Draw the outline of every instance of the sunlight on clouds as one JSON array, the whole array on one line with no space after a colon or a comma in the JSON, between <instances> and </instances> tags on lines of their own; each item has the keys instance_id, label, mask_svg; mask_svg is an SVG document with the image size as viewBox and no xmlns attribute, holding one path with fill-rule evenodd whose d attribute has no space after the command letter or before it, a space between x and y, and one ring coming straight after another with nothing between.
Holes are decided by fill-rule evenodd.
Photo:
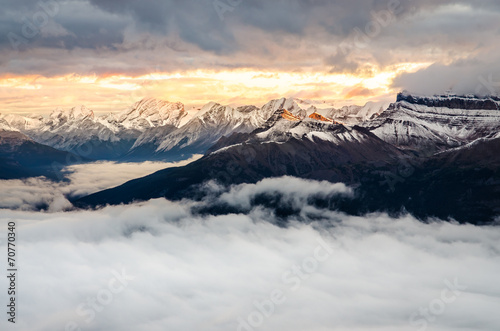
<instances>
[{"instance_id":1,"label":"sunlight on clouds","mask_svg":"<svg viewBox=\"0 0 500 331\"><path fill-rule=\"evenodd\" d=\"M154 97L172 101L184 102L189 107L199 107L211 101L232 105L252 104L260 106L272 99L282 97L295 97L310 98L331 103L338 107L351 103L363 104L369 101L392 101L397 92L390 88L393 78L404 72L412 72L428 67L430 63L402 63L383 70L374 69L361 75L317 72L272 72L244 69L220 71L208 70L196 70L176 73L156 72L138 76L118 75L98 76L94 74L85 76L74 74L56 77L30 76L0 78L0 96L5 102L3 112L29 113L34 112L49 114L55 107L70 108L83 103L98 113L123 110L144 97ZM347 91L360 87L372 90L371 96L355 95ZM62 89L67 97L61 98Z\"/></svg>"},{"instance_id":2,"label":"sunlight on clouds","mask_svg":"<svg viewBox=\"0 0 500 331\"><path fill-rule=\"evenodd\" d=\"M412 73L425 68L429 67L432 63L402 63L391 67L390 70L379 73L372 78L362 79L363 85L367 88L371 89L380 88L384 88L388 93L390 90L390 86L394 78L398 75L405 72L408 73Z\"/></svg>"}]
</instances>

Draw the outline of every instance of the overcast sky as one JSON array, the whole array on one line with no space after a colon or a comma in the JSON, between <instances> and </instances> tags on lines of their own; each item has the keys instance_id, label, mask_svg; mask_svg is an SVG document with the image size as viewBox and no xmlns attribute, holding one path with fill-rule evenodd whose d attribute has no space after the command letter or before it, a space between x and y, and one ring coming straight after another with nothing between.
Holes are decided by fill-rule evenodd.
<instances>
[{"instance_id":1,"label":"overcast sky","mask_svg":"<svg viewBox=\"0 0 500 331\"><path fill-rule=\"evenodd\" d=\"M193 105L200 105L212 100L224 103L252 103L258 105L278 96L291 96L333 102L338 105L376 100L391 100L400 89L421 93L442 93L451 89L458 93L496 94L500 80L498 46L500 37L499 2L494 0L445 1L441 0L275 0L147 0L143 1L123 0L44 0L25 0L3 1L0 16L0 93L2 112L46 112L58 106L66 107L84 104L99 111L120 110L144 96L152 96Z\"/></svg>"}]
</instances>

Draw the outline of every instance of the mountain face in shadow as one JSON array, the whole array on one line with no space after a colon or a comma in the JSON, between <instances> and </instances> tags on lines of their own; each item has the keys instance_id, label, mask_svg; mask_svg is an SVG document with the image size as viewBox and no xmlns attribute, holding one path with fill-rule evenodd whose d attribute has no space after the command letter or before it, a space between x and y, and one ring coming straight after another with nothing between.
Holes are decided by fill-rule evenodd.
<instances>
[{"instance_id":1,"label":"mountain face in shadow","mask_svg":"<svg viewBox=\"0 0 500 331\"><path fill-rule=\"evenodd\" d=\"M78 207L93 207L139 201L163 197L168 199L203 198L202 184L212 180L227 186L244 183L255 183L265 178L286 176L345 183L355 188L355 197L335 202L335 208L356 215L380 211L392 213L410 212L423 220L435 217L479 224L491 223L499 213L500 179L498 173L499 165L500 138L496 136L500 125L500 112L492 109L491 102L498 104L497 100L484 101L464 97L447 100L443 96L436 99L411 97L401 94L395 103L379 116L358 125L350 126L307 118L291 120L286 107L279 107L263 125L249 133L236 133L220 139L211 147L203 158L184 167L167 169L126 183L118 187L88 196L74 202Z\"/></svg>"},{"instance_id":2,"label":"mountain face in shadow","mask_svg":"<svg viewBox=\"0 0 500 331\"><path fill-rule=\"evenodd\" d=\"M63 167L76 163L86 162L87 160L71 153L65 152L35 142L20 132L12 131L0 130L0 179L11 179L24 178L36 176L45 176L55 180L59 180L63 178L60 172Z\"/></svg>"}]
</instances>

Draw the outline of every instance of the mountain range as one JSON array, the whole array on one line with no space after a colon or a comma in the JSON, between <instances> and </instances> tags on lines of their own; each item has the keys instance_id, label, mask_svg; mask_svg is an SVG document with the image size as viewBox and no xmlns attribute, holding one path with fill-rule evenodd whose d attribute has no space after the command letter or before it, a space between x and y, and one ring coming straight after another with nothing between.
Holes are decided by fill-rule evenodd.
<instances>
[{"instance_id":1,"label":"mountain range","mask_svg":"<svg viewBox=\"0 0 500 331\"><path fill-rule=\"evenodd\" d=\"M186 111L183 104L148 98L141 100L122 112L99 116L95 116L93 111L84 106L75 107L68 110L56 109L47 119L39 115L23 116L12 114L0 115L5 130L14 130L22 133L38 143L79 155L85 158L98 160L134 161L157 160L175 161L188 158L194 154L202 154L220 138L235 133L248 133L263 125L275 111L281 108L286 109L300 120L310 116L328 122L342 122L356 123L367 118L375 113L383 111L383 105L370 103L363 107L352 106L339 109L297 99L280 99L271 101L262 107L250 106L233 107L210 103L193 111Z\"/></svg>"},{"instance_id":2,"label":"mountain range","mask_svg":"<svg viewBox=\"0 0 500 331\"><path fill-rule=\"evenodd\" d=\"M363 116L357 124L342 123L338 117L323 119L316 116L325 116L299 106L297 102L286 100L274 101L264 107L271 116L255 130L242 130L220 138L206 153L204 157L184 167L167 169L126 183L118 187L100 192L75 201L75 205L82 207L124 203L162 197L170 199L202 196L202 184L212 180L228 185L243 183L254 183L268 177L289 176L343 183L356 187L355 198L335 202L335 207L352 215L380 211L387 211L393 213L409 212L423 219L436 217L480 224L493 222L500 211L500 176L499 172L500 122L499 100L472 96L442 96L420 97L401 92L395 103L388 105L386 110ZM226 211L226 206L214 206L212 211Z\"/></svg>"},{"instance_id":3,"label":"mountain range","mask_svg":"<svg viewBox=\"0 0 500 331\"><path fill-rule=\"evenodd\" d=\"M249 106L233 107L210 103L193 112L185 110L184 104L150 99L142 100L123 112L97 117L87 107L77 107L67 111L55 110L49 118L10 115L0 116L0 129L13 145L15 140L30 142L61 153L69 153L87 158L125 161L186 159L194 154L205 154L202 158L183 167L166 169L74 201L75 207L93 207L159 198L180 199L186 197L204 199L203 184L212 181L228 186L243 183L255 183L268 177L293 176L307 179L346 183L355 188L355 197L327 202L350 215L381 211L396 213L409 212L423 219L436 217L480 224L491 223L500 212L500 158L500 99L488 97L445 95L437 96L419 96L402 92L392 104L370 103L364 106L347 106L337 110L333 106L297 99L275 99L261 107ZM210 212L229 212L226 206L214 206ZM2 165L12 165L12 153L9 163L2 159Z\"/></svg>"}]
</instances>

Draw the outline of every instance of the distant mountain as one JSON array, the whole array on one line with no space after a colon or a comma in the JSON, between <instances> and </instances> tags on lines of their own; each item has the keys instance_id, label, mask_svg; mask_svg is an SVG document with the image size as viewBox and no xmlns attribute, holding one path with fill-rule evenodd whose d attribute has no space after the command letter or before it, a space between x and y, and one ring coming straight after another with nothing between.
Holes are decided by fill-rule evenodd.
<instances>
[{"instance_id":1,"label":"distant mountain","mask_svg":"<svg viewBox=\"0 0 500 331\"><path fill-rule=\"evenodd\" d=\"M363 106L352 105L348 106L344 106L339 109L333 108L323 108L319 109L314 106L313 105L313 109L308 109L308 114L310 114L312 110L316 113L326 118L327 119L347 125L356 125L361 122L369 120L374 118L382 113L389 107L390 103L384 102L369 102Z\"/></svg>"},{"instance_id":2,"label":"distant mountain","mask_svg":"<svg viewBox=\"0 0 500 331\"><path fill-rule=\"evenodd\" d=\"M177 126L188 115L181 103L174 103L153 99L145 99L136 103L129 109L117 114L112 114L100 117L95 117L93 111L84 106L76 107L66 111L58 109L53 112L48 119L41 117L27 117L15 115L7 115L2 117L10 126L19 130L37 142L53 147L60 150L67 151L92 159L117 160L129 151L140 135L147 130L162 126Z\"/></svg>"},{"instance_id":3,"label":"distant mountain","mask_svg":"<svg viewBox=\"0 0 500 331\"><path fill-rule=\"evenodd\" d=\"M223 138L201 159L181 168L166 169L146 177L129 182L119 187L94 194L75 202L80 206L93 206L120 203L162 197L173 199L195 195L197 185L209 180L217 180L225 184L250 183L266 178L287 175L315 179L326 179L330 181L351 183L376 165L383 167L395 166L398 159L406 154L381 140L364 128L356 126L351 128L307 119L303 121L290 120L280 105L272 108L278 108L264 125L250 133L239 133L227 138Z\"/></svg>"},{"instance_id":4,"label":"distant mountain","mask_svg":"<svg viewBox=\"0 0 500 331\"><path fill-rule=\"evenodd\" d=\"M112 123L117 127L122 127L128 129L132 129L142 131L152 128L168 125L176 127L179 127L183 119L189 116L183 104L178 102L172 103L167 101L150 98L146 98L136 103L129 109L115 115L113 114L109 115L106 119L108 123Z\"/></svg>"},{"instance_id":5,"label":"distant mountain","mask_svg":"<svg viewBox=\"0 0 500 331\"><path fill-rule=\"evenodd\" d=\"M254 127L249 114L257 111L257 107L242 107L234 109L228 106L224 106L214 103L209 103L202 108L194 117L183 126L179 128L169 126L143 133L138 139L126 157L132 157L138 153L142 153L145 147L149 150L153 158L165 158L174 159L187 158L191 155L199 153L202 154L222 136L231 134L234 132L242 132L251 130Z\"/></svg>"},{"instance_id":6,"label":"distant mountain","mask_svg":"<svg viewBox=\"0 0 500 331\"><path fill-rule=\"evenodd\" d=\"M201 108L186 124L179 128L166 127L146 132L138 138L127 157L131 157L143 152L145 148L150 151L153 158L185 159L194 154L203 154L223 136L228 136L234 133L245 133L250 132L259 127L278 109L286 109L302 118L306 116L306 112L295 103L293 99L281 99L271 101L259 109L254 106L244 106L235 108L214 103L210 103Z\"/></svg>"},{"instance_id":7,"label":"distant mountain","mask_svg":"<svg viewBox=\"0 0 500 331\"><path fill-rule=\"evenodd\" d=\"M347 109L339 110L332 108L325 108L319 109L312 103L293 98L282 98L270 101L262 107L246 106L235 108L214 103L207 104L185 125L175 130L171 128L155 132L146 132L139 138L129 154L133 155L136 149L141 150L141 146L146 145L153 147L157 146L154 155L160 156L164 155L185 157L194 154L201 154L205 152L222 137L227 137L235 133L248 133L264 125L269 118L279 110L283 110L284 116L293 121L301 121L309 118L314 121L330 123L341 123L336 120L341 119L350 123L358 123L370 116L384 110L382 104L369 103L363 107L351 107Z\"/></svg>"},{"instance_id":8,"label":"distant mountain","mask_svg":"<svg viewBox=\"0 0 500 331\"><path fill-rule=\"evenodd\" d=\"M308 117L318 121L333 123L345 123L353 125L380 111L382 106L370 103L363 107L350 106L338 110L327 105L291 98L283 98L270 101L262 107L249 106L233 107L212 103L205 105L196 112L188 112L182 103L173 103L157 99L147 98L136 103L125 111L97 117L92 110L84 106L75 107L68 110L57 109L47 118L40 116L32 116L6 115L0 116L9 126L18 130L37 142L60 150L67 151L92 159L126 161L163 160L175 160L186 159L195 154L202 154L223 136L229 136L234 133L248 133L264 124L275 111L283 109L298 121Z\"/></svg>"},{"instance_id":9,"label":"distant mountain","mask_svg":"<svg viewBox=\"0 0 500 331\"><path fill-rule=\"evenodd\" d=\"M0 120L0 179L8 179L23 178L35 176L44 176L56 179L62 179L60 172L63 167L76 163L81 163L87 160L70 153L57 150L51 147L36 143L25 135L18 131L6 130Z\"/></svg>"}]
</instances>

